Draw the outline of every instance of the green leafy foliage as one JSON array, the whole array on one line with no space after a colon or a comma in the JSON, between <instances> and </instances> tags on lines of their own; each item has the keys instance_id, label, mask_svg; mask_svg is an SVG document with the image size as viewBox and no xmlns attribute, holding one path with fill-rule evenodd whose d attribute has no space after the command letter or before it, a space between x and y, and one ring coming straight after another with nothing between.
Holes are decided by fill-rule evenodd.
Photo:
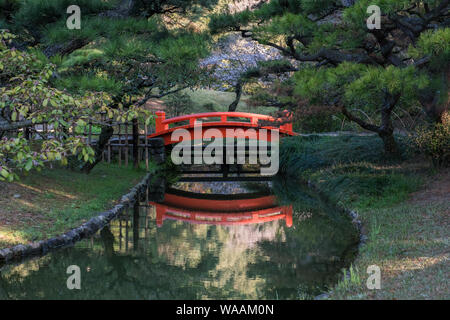
<instances>
[{"instance_id":1,"label":"green leafy foliage","mask_svg":"<svg viewBox=\"0 0 450 320\"><path fill-rule=\"evenodd\" d=\"M23 125L47 123L52 131L52 138L41 145L35 160L45 153L44 161L61 161L66 164L68 156L92 164L101 152L86 145L86 139L78 135L90 123L95 123L106 136L111 122L123 122L138 119L150 123L152 117L144 102L153 97L159 98L184 88L192 87L203 81L207 71L198 67L198 60L208 53L209 38L207 34L189 32L183 28L168 27L163 15L167 13L181 14L190 10L195 10L215 4L214 0L185 1L181 0L132 1L132 7L127 9L122 1L92 1L80 0L74 1L24 0L11 10L10 16L15 18L11 29L19 33L18 41L28 41L37 45L25 51L20 51L12 48L10 34L3 31L0 43L0 84L0 114L4 115L8 123L18 122ZM69 5L78 5L82 10L82 29L70 31L66 26L66 10ZM11 156L0 163L4 171L21 171L20 163ZM106 119L100 117L100 113L106 115Z\"/></svg>"},{"instance_id":2,"label":"green leafy foliage","mask_svg":"<svg viewBox=\"0 0 450 320\"><path fill-rule=\"evenodd\" d=\"M431 30L424 32L419 39L416 46L411 46L409 50L410 54L415 58L418 59L425 56L429 56L431 59L431 67L437 71L442 70L449 66L450 62L450 27L447 27L433 31Z\"/></svg>"},{"instance_id":3,"label":"green leafy foliage","mask_svg":"<svg viewBox=\"0 0 450 320\"><path fill-rule=\"evenodd\" d=\"M46 24L55 22L67 16L67 8L71 5L78 5L82 10L83 15L87 15L100 12L113 7L118 1L116 0L60 0L56 1L48 0L23 0L14 15L14 24L17 28L22 27L33 29L38 28Z\"/></svg>"},{"instance_id":4,"label":"green leafy foliage","mask_svg":"<svg viewBox=\"0 0 450 320\"><path fill-rule=\"evenodd\" d=\"M430 158L434 166L439 167L445 167L450 165L450 112L445 112L442 116L442 122L420 126L413 137L414 141L420 152Z\"/></svg>"},{"instance_id":5,"label":"green leafy foliage","mask_svg":"<svg viewBox=\"0 0 450 320\"><path fill-rule=\"evenodd\" d=\"M30 124L41 124L45 122L52 130L51 136L33 147L29 143L20 132L17 138L4 138L0 140L0 163L2 180L10 181L18 178L17 173L41 167L46 162L58 161L66 165L68 157L73 156L84 162L94 162L94 150L87 143L85 139L77 134L80 128L84 128L89 121L98 121L98 112L106 113L108 119L117 119L122 121L137 117L150 117L149 111L134 106L124 109L122 105L111 109L107 104L110 100L109 96L102 92L96 86L91 92L78 95L73 95L50 86L51 78L56 66L50 64L43 64L42 60L32 52L24 52L9 48L6 44L14 38L12 34L2 31L0 35L0 66L1 74L0 81L4 84L0 89L0 115L9 115L10 122L30 122Z\"/></svg>"},{"instance_id":6,"label":"green leafy foliage","mask_svg":"<svg viewBox=\"0 0 450 320\"><path fill-rule=\"evenodd\" d=\"M292 177L301 177L314 183L322 191L329 196L333 202L349 208L376 208L390 206L404 200L411 192L415 191L421 180L415 176L409 176L397 171L393 162L382 156L383 144L376 136L338 136L334 137L313 135L306 137L295 137L284 139L280 149L280 173ZM404 154L408 151L408 141L404 138L399 138Z\"/></svg>"}]
</instances>

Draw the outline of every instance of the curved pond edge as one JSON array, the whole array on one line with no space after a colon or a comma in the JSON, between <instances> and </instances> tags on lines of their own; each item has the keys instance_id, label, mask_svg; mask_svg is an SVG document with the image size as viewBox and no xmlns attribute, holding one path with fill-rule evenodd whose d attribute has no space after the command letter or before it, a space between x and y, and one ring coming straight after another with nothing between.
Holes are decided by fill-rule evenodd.
<instances>
[{"instance_id":1,"label":"curved pond edge","mask_svg":"<svg viewBox=\"0 0 450 320\"><path fill-rule=\"evenodd\" d=\"M366 245L368 238L366 230L363 223L359 218L358 213L354 210L349 209L345 208L342 208L343 212L350 216L352 223L356 228L359 235L358 249L355 257L355 261L357 259L361 251L361 248ZM335 287L328 289L328 291L321 294L315 297L314 296L314 300L327 300L332 294ZM346 269L342 278L343 280L350 278L350 271Z\"/></svg>"},{"instance_id":2,"label":"curved pond edge","mask_svg":"<svg viewBox=\"0 0 450 320\"><path fill-rule=\"evenodd\" d=\"M52 250L70 246L79 241L94 234L99 230L105 226L112 220L129 207L134 204L138 197L147 187L152 175L148 172L144 178L120 199L119 203L112 208L99 214L80 226L69 231L61 235L45 240L29 243L31 244L21 244L6 248L0 250L0 265L11 262L17 262L29 257L44 255Z\"/></svg>"},{"instance_id":3,"label":"curved pond edge","mask_svg":"<svg viewBox=\"0 0 450 320\"><path fill-rule=\"evenodd\" d=\"M348 208L342 207L336 204L335 203L336 208L341 210L342 212L346 214L351 218L351 222L358 232L359 238L357 254L356 253L355 259L357 259L362 247L366 245L367 239L368 241L367 231L364 225L360 219L358 214L356 210L352 210ZM315 297L314 296L314 300L324 300L328 299L334 289L335 288L331 288L327 291ZM323 196L328 199L328 196L321 191L315 184L308 180L308 187L312 189ZM347 270L343 278L349 278L351 273Z\"/></svg>"},{"instance_id":4,"label":"curved pond edge","mask_svg":"<svg viewBox=\"0 0 450 320\"><path fill-rule=\"evenodd\" d=\"M368 238L366 230L356 210L354 210L344 207L340 206L336 203L332 204L339 210L345 213L351 218L351 222L354 226L358 232L359 237L358 252L366 243ZM308 187L315 191L318 194L325 198L327 202L331 202L326 194L318 188L318 187L308 179L307 183Z\"/></svg>"}]
</instances>

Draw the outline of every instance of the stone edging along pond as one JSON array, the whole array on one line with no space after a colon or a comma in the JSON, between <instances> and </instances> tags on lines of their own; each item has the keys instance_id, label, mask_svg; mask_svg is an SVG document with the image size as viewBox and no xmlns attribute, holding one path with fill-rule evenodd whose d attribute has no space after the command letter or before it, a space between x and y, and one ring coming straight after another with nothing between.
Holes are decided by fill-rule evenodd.
<instances>
[{"instance_id":1,"label":"stone edging along pond","mask_svg":"<svg viewBox=\"0 0 450 320\"><path fill-rule=\"evenodd\" d=\"M71 245L78 241L94 234L136 201L139 194L146 188L151 177L149 172L144 178L125 195L121 198L120 202L111 209L101 213L80 226L69 231L59 236L25 245L21 244L0 250L0 263L15 261L17 261L30 256L45 254L50 250L56 249Z\"/></svg>"}]
</instances>

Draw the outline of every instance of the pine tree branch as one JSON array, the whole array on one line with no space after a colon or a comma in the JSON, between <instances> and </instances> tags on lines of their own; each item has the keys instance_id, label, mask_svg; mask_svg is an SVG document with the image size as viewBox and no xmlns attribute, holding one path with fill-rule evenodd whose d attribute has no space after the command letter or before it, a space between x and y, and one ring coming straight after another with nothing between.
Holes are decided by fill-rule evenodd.
<instances>
[{"instance_id":1,"label":"pine tree branch","mask_svg":"<svg viewBox=\"0 0 450 320\"><path fill-rule=\"evenodd\" d=\"M365 129L373 132L380 133L380 127L368 123L358 117L355 116L348 111L345 106L341 106L341 110L344 115L347 119L356 123L360 126Z\"/></svg>"}]
</instances>

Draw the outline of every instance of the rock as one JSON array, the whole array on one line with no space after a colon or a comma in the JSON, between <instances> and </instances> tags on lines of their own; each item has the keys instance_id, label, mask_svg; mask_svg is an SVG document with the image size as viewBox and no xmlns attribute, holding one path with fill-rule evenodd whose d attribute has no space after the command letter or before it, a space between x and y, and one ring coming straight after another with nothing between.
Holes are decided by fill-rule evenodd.
<instances>
[{"instance_id":1,"label":"rock","mask_svg":"<svg viewBox=\"0 0 450 320\"><path fill-rule=\"evenodd\" d=\"M62 246L63 244L64 246L64 239L61 237L56 237L49 239L47 242L47 244L50 249L54 249Z\"/></svg>"},{"instance_id":2,"label":"rock","mask_svg":"<svg viewBox=\"0 0 450 320\"><path fill-rule=\"evenodd\" d=\"M28 245L29 250L28 253L30 255L36 255L41 253L42 249L39 242L35 242Z\"/></svg>"},{"instance_id":3,"label":"rock","mask_svg":"<svg viewBox=\"0 0 450 320\"><path fill-rule=\"evenodd\" d=\"M74 242L79 240L79 234L73 230L70 231L65 234L68 238L70 242Z\"/></svg>"},{"instance_id":4,"label":"rock","mask_svg":"<svg viewBox=\"0 0 450 320\"><path fill-rule=\"evenodd\" d=\"M324 293L322 294L321 294L315 297L314 300L325 300L329 298L330 297L329 294L325 293Z\"/></svg>"},{"instance_id":5,"label":"rock","mask_svg":"<svg viewBox=\"0 0 450 320\"><path fill-rule=\"evenodd\" d=\"M19 258L23 257L26 250L26 247L24 245L20 244L16 246L15 246L12 248L11 249L15 258Z\"/></svg>"},{"instance_id":6,"label":"rock","mask_svg":"<svg viewBox=\"0 0 450 320\"><path fill-rule=\"evenodd\" d=\"M13 253L11 249L7 248L0 250L0 261L4 261L5 262L11 260L13 256Z\"/></svg>"},{"instance_id":7,"label":"rock","mask_svg":"<svg viewBox=\"0 0 450 320\"><path fill-rule=\"evenodd\" d=\"M41 252L42 254L46 254L49 250L49 248L48 241L42 240L38 242L37 245L41 248Z\"/></svg>"},{"instance_id":8,"label":"rock","mask_svg":"<svg viewBox=\"0 0 450 320\"><path fill-rule=\"evenodd\" d=\"M21 195L19 194L15 194L14 193L13 198L17 198L15 199L21 198Z\"/></svg>"},{"instance_id":9,"label":"rock","mask_svg":"<svg viewBox=\"0 0 450 320\"><path fill-rule=\"evenodd\" d=\"M349 7L355 4L355 0L341 0L342 5L345 7Z\"/></svg>"}]
</instances>

